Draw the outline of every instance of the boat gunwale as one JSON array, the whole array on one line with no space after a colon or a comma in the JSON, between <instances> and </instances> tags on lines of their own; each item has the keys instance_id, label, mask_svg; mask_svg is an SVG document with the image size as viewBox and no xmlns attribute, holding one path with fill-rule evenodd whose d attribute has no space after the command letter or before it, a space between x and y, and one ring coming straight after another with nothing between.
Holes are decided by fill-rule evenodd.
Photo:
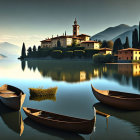
<instances>
[{"instance_id":1,"label":"boat gunwale","mask_svg":"<svg viewBox=\"0 0 140 140\"><path fill-rule=\"evenodd\" d=\"M120 93L121 94L122 93L122 94L125 94L125 93L130 95L134 95L134 96L136 95L136 96L140 96L139 94L127 93L127 92L112 91L112 90L99 90L99 89L97 89L95 87L93 87L93 85L91 84L92 89L95 91L98 92L98 94L104 95L103 96L110 97L111 98L119 99L119 100L140 100L140 97L138 98L139 97L131 98L130 96L128 99L127 97L123 97L124 98L117 96L116 97L115 96L111 96L111 95L105 95L105 94L101 93L102 91L116 92L116 93ZM98 91L97 90L98 90ZM99 92L98 91L99 91Z\"/></svg>"},{"instance_id":2,"label":"boat gunwale","mask_svg":"<svg viewBox=\"0 0 140 140\"><path fill-rule=\"evenodd\" d=\"M64 121L60 120L56 120L49 118L45 118L40 116L32 115L34 114L27 111L27 113L31 115L36 117L37 118L48 120L55 122L64 123L70 124L74 123L72 124L76 123L74 124L88 123L95 120L95 116L93 119L89 120L83 119L72 117L67 116L54 113L50 112L42 111L44 110L40 110L34 109L37 111L35 112L40 111L47 113L60 116L65 117L67 117L73 119L71 118L76 119L82 120L78 122L71 121L73 122ZM26 113L26 109L31 109L33 108L23 107L23 109Z\"/></svg>"}]
</instances>

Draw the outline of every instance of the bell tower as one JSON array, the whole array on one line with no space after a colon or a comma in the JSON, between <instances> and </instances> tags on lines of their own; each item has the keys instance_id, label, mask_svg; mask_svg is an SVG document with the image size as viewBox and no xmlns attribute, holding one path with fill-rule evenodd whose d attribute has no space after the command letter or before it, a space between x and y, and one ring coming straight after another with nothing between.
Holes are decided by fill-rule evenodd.
<instances>
[{"instance_id":1,"label":"bell tower","mask_svg":"<svg viewBox=\"0 0 140 140\"><path fill-rule=\"evenodd\" d=\"M77 23L76 17L74 23L73 28L73 35L75 38L78 34L79 36L79 27L80 27Z\"/></svg>"}]
</instances>

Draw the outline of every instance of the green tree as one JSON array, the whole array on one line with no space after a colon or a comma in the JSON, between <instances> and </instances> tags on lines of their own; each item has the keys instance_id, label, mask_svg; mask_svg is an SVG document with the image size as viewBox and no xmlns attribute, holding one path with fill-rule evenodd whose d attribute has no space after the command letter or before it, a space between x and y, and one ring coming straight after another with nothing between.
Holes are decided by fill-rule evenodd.
<instances>
[{"instance_id":1,"label":"green tree","mask_svg":"<svg viewBox=\"0 0 140 140\"><path fill-rule=\"evenodd\" d=\"M119 52L117 51L124 48L121 46L123 46L120 38L119 38L115 40L113 47L113 54L117 54Z\"/></svg>"},{"instance_id":2,"label":"green tree","mask_svg":"<svg viewBox=\"0 0 140 140\"><path fill-rule=\"evenodd\" d=\"M105 39L102 44L101 48L107 48L107 41Z\"/></svg>"},{"instance_id":3,"label":"green tree","mask_svg":"<svg viewBox=\"0 0 140 140\"><path fill-rule=\"evenodd\" d=\"M140 49L140 21L139 24L139 44L138 48Z\"/></svg>"},{"instance_id":4,"label":"green tree","mask_svg":"<svg viewBox=\"0 0 140 140\"><path fill-rule=\"evenodd\" d=\"M21 57L24 58L26 57L26 49L25 44L24 42L22 46Z\"/></svg>"},{"instance_id":5,"label":"green tree","mask_svg":"<svg viewBox=\"0 0 140 140\"><path fill-rule=\"evenodd\" d=\"M112 40L108 40L110 41L107 41L107 48L113 49L114 42Z\"/></svg>"},{"instance_id":6,"label":"green tree","mask_svg":"<svg viewBox=\"0 0 140 140\"><path fill-rule=\"evenodd\" d=\"M36 52L36 46L34 44L33 49L33 51Z\"/></svg>"},{"instance_id":7,"label":"green tree","mask_svg":"<svg viewBox=\"0 0 140 140\"><path fill-rule=\"evenodd\" d=\"M38 46L38 50L42 49L41 48L41 46Z\"/></svg>"},{"instance_id":8,"label":"green tree","mask_svg":"<svg viewBox=\"0 0 140 140\"><path fill-rule=\"evenodd\" d=\"M124 46L123 44L124 49L129 48L130 48L129 44L129 40L127 36L126 39Z\"/></svg>"},{"instance_id":9,"label":"green tree","mask_svg":"<svg viewBox=\"0 0 140 140\"><path fill-rule=\"evenodd\" d=\"M59 39L57 42L57 47L61 47L61 43Z\"/></svg>"},{"instance_id":10,"label":"green tree","mask_svg":"<svg viewBox=\"0 0 140 140\"><path fill-rule=\"evenodd\" d=\"M138 43L139 45L138 38L138 32L136 28L135 29L132 34L132 48L138 48Z\"/></svg>"}]
</instances>

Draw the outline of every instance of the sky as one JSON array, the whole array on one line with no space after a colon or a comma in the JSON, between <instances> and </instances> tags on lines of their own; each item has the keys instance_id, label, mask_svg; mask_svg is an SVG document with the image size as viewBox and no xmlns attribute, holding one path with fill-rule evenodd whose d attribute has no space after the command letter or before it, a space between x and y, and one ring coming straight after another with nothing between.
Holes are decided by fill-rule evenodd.
<instances>
[{"instance_id":1,"label":"sky","mask_svg":"<svg viewBox=\"0 0 140 140\"><path fill-rule=\"evenodd\" d=\"M75 18L77 18L78 23L80 26L80 33L84 33L91 36L109 27L116 26L120 24L126 24L130 26L138 25L140 18L139 10L140 8L140 0L81 0L0 0L0 42L8 42L17 45L21 47L23 42L25 42L26 47L36 45L40 45L40 41L46 38L54 36L61 35L66 31L68 36L72 34L72 26Z\"/></svg>"}]
</instances>

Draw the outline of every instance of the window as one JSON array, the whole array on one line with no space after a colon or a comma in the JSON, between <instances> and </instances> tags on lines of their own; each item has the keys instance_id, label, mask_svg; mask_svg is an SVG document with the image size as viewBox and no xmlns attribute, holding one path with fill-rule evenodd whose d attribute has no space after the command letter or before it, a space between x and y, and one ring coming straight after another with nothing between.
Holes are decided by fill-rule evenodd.
<instances>
[{"instance_id":1,"label":"window","mask_svg":"<svg viewBox=\"0 0 140 140\"><path fill-rule=\"evenodd\" d=\"M127 59L128 61L128 56Z\"/></svg>"},{"instance_id":2,"label":"window","mask_svg":"<svg viewBox=\"0 0 140 140\"><path fill-rule=\"evenodd\" d=\"M140 52L139 53L140 55Z\"/></svg>"},{"instance_id":3,"label":"window","mask_svg":"<svg viewBox=\"0 0 140 140\"><path fill-rule=\"evenodd\" d=\"M137 57L135 57L135 60L137 60Z\"/></svg>"},{"instance_id":4,"label":"window","mask_svg":"<svg viewBox=\"0 0 140 140\"><path fill-rule=\"evenodd\" d=\"M134 53L137 54L137 52Z\"/></svg>"}]
</instances>

